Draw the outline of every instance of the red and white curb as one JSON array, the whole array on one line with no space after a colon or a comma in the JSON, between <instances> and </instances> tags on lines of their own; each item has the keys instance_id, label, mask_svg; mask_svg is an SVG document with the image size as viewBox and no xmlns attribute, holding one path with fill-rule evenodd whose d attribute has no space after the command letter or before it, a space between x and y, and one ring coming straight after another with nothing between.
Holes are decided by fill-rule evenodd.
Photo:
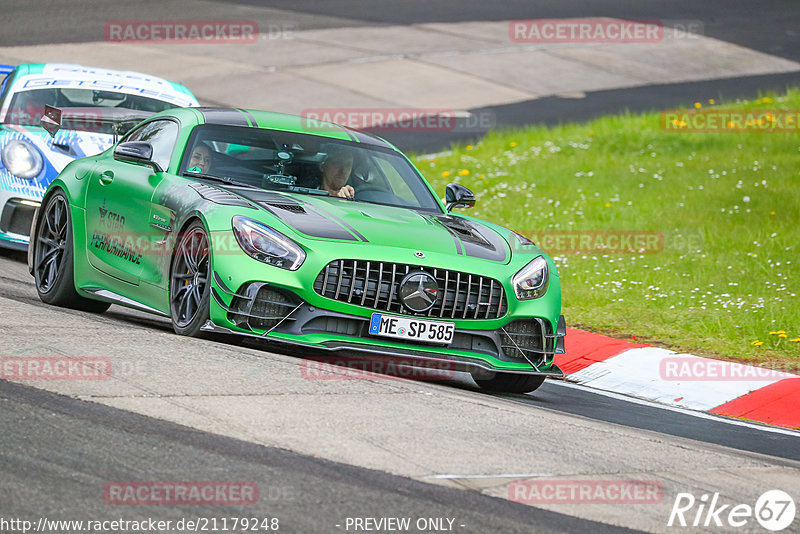
<instances>
[{"instance_id":1,"label":"red and white curb","mask_svg":"<svg viewBox=\"0 0 800 534\"><path fill-rule=\"evenodd\" d=\"M800 429L800 410L795 409L800 403L800 376L742 364L709 359L609 337L569 327L567 337L567 353L556 355L556 362L566 375L566 380L598 389L676 407L756 421L791 429Z\"/></svg>"}]
</instances>

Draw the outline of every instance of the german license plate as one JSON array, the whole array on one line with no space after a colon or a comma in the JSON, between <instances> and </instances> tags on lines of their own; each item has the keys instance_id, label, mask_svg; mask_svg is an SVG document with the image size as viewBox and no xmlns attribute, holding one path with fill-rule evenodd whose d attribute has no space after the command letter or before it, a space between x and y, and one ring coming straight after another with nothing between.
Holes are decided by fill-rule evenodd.
<instances>
[{"instance_id":1,"label":"german license plate","mask_svg":"<svg viewBox=\"0 0 800 534\"><path fill-rule=\"evenodd\" d=\"M373 335L420 341L445 345L450 344L453 340L455 328L455 323L411 318L377 313L373 313L370 322L369 333Z\"/></svg>"}]
</instances>

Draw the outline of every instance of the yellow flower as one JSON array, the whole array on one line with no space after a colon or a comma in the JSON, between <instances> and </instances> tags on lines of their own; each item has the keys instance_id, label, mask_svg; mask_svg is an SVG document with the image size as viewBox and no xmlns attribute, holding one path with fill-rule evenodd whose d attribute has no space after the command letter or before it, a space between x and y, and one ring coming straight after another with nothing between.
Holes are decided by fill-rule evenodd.
<instances>
[{"instance_id":1,"label":"yellow flower","mask_svg":"<svg viewBox=\"0 0 800 534\"><path fill-rule=\"evenodd\" d=\"M472 150L473 148L473 146L471 145L467 145L466 148L466 150Z\"/></svg>"},{"instance_id":2,"label":"yellow flower","mask_svg":"<svg viewBox=\"0 0 800 534\"><path fill-rule=\"evenodd\" d=\"M770 214L771 215L775 215L776 213L775 211L771 211Z\"/></svg>"},{"instance_id":3,"label":"yellow flower","mask_svg":"<svg viewBox=\"0 0 800 534\"><path fill-rule=\"evenodd\" d=\"M458 175L463 176L471 174L469 173L471 172L467 169L463 169L458 172Z\"/></svg>"},{"instance_id":4,"label":"yellow flower","mask_svg":"<svg viewBox=\"0 0 800 534\"><path fill-rule=\"evenodd\" d=\"M772 101L772 99L768 97L763 97L762 101L764 102L762 103L771 103Z\"/></svg>"},{"instance_id":5,"label":"yellow flower","mask_svg":"<svg viewBox=\"0 0 800 534\"><path fill-rule=\"evenodd\" d=\"M512 148L517 146L519 144L516 142L512 142L514 141L510 142L510 147L512 147Z\"/></svg>"},{"instance_id":6,"label":"yellow flower","mask_svg":"<svg viewBox=\"0 0 800 534\"><path fill-rule=\"evenodd\" d=\"M782 338L786 338L788 337L787 334L783 333L785 334L779 334L778 337Z\"/></svg>"},{"instance_id":7,"label":"yellow flower","mask_svg":"<svg viewBox=\"0 0 800 534\"><path fill-rule=\"evenodd\" d=\"M485 175L483 174L479 174L478 177L481 178L485 178Z\"/></svg>"},{"instance_id":8,"label":"yellow flower","mask_svg":"<svg viewBox=\"0 0 800 534\"><path fill-rule=\"evenodd\" d=\"M752 342L751 341L751 345L759 346L764 343L758 340L756 340Z\"/></svg>"},{"instance_id":9,"label":"yellow flower","mask_svg":"<svg viewBox=\"0 0 800 534\"><path fill-rule=\"evenodd\" d=\"M445 178L449 176L450 176L451 173L448 171L443 171L441 174L441 176Z\"/></svg>"},{"instance_id":10,"label":"yellow flower","mask_svg":"<svg viewBox=\"0 0 800 534\"><path fill-rule=\"evenodd\" d=\"M773 331L769 332L769 335L776 335L779 333L776 331Z\"/></svg>"},{"instance_id":11,"label":"yellow flower","mask_svg":"<svg viewBox=\"0 0 800 534\"><path fill-rule=\"evenodd\" d=\"M608 208L612 207L611 206L611 204L609 203L605 203L605 207Z\"/></svg>"},{"instance_id":12,"label":"yellow flower","mask_svg":"<svg viewBox=\"0 0 800 534\"><path fill-rule=\"evenodd\" d=\"M687 123L684 121L676 119L675 118L672 122L672 124L678 127L685 127Z\"/></svg>"},{"instance_id":13,"label":"yellow flower","mask_svg":"<svg viewBox=\"0 0 800 534\"><path fill-rule=\"evenodd\" d=\"M715 104L715 100L712 98L713 99L709 99L709 103L710 105L714 105Z\"/></svg>"},{"instance_id":14,"label":"yellow flower","mask_svg":"<svg viewBox=\"0 0 800 534\"><path fill-rule=\"evenodd\" d=\"M783 330L778 330L776 333L780 335L780 334L784 334L787 333Z\"/></svg>"},{"instance_id":15,"label":"yellow flower","mask_svg":"<svg viewBox=\"0 0 800 534\"><path fill-rule=\"evenodd\" d=\"M734 125L735 125L733 121L728 121L727 126L730 128L734 127Z\"/></svg>"},{"instance_id":16,"label":"yellow flower","mask_svg":"<svg viewBox=\"0 0 800 534\"><path fill-rule=\"evenodd\" d=\"M694 106L696 109L700 109L702 106L703 105L699 102L695 102Z\"/></svg>"},{"instance_id":17,"label":"yellow flower","mask_svg":"<svg viewBox=\"0 0 800 534\"><path fill-rule=\"evenodd\" d=\"M788 340L791 342L800 342L800 337L796 338L795 338Z\"/></svg>"}]
</instances>

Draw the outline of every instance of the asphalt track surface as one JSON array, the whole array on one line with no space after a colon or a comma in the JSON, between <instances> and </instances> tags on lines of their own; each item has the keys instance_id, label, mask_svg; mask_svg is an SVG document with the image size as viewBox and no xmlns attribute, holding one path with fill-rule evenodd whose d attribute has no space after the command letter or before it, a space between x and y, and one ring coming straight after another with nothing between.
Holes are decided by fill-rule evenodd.
<instances>
[{"instance_id":1,"label":"asphalt track surface","mask_svg":"<svg viewBox=\"0 0 800 534\"><path fill-rule=\"evenodd\" d=\"M467 533L586 532L627 532L623 529L456 489L446 488L356 467L352 467L219 436L15 384L3 383L0 389L0 445L3 461L2 516L38 521L40 517L65 520L108 519L141 520L148 517L176 523L181 519L238 517L279 518L281 533L341 532L347 517L396 517L455 518L454 531ZM171 480L217 480L223 468L227 480L254 482L259 486L259 502L248 506L117 506L108 504L103 496L106 481L153 480L168 474Z\"/></svg>"},{"instance_id":2,"label":"asphalt track surface","mask_svg":"<svg viewBox=\"0 0 800 534\"><path fill-rule=\"evenodd\" d=\"M700 20L705 35L790 59L800 60L800 7L794 0L772 0L756 3L740 0L713 0L702 2L691 0L585 0L571 1L549 0L506 0L499 2L476 0L443 1L439 0L340 0L330 1L308 0L215 0L209 1L179 0L168 2L149 0L122 3L96 0L47 1L5 0L1 9L8 18L0 38L0 46L103 40L102 30L96 22L110 20L194 20L206 18L236 19L238 7L249 6L269 9L257 23L292 23L298 30L349 26L438 22L488 21L543 18L608 17L627 19L676 21Z\"/></svg>"}]
</instances>

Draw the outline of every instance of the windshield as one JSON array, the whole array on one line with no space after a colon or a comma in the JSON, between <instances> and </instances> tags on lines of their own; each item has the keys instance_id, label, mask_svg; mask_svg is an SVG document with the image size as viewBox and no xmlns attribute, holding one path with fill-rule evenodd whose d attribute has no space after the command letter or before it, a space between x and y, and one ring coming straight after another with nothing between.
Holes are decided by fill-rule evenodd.
<instances>
[{"instance_id":1,"label":"windshield","mask_svg":"<svg viewBox=\"0 0 800 534\"><path fill-rule=\"evenodd\" d=\"M58 88L25 90L14 94L7 113L5 122L10 124L25 125L38 125L47 104L61 109L76 108L88 109L86 119L95 119L96 115L91 114L91 109L106 108L130 109L139 111L158 112L177 107L176 105L156 99L112 91L88 89ZM77 127L73 128L65 121L64 128L69 129L82 129Z\"/></svg>"},{"instance_id":2,"label":"windshield","mask_svg":"<svg viewBox=\"0 0 800 534\"><path fill-rule=\"evenodd\" d=\"M351 200L433 211L441 210L427 185L408 160L396 151L360 143L337 140L314 135L245 127L203 125L195 128L187 147L179 172L183 175L216 178L269 190L278 190L335 197L344 201Z\"/></svg>"}]
</instances>

